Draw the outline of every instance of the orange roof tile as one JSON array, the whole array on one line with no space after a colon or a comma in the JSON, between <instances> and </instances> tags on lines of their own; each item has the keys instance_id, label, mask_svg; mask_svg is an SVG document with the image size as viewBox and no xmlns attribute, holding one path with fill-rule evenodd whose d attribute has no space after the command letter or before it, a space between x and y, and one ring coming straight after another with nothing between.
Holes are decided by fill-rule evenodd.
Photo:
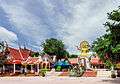
<instances>
[{"instance_id":1,"label":"orange roof tile","mask_svg":"<svg viewBox=\"0 0 120 84\"><path fill-rule=\"evenodd\" d=\"M103 64L103 63L98 56L96 57L95 57L90 60L91 64L98 65L99 64Z\"/></svg>"},{"instance_id":2,"label":"orange roof tile","mask_svg":"<svg viewBox=\"0 0 120 84\"><path fill-rule=\"evenodd\" d=\"M19 50L14 48L9 48L10 54L9 55L13 58L11 59L18 60L23 60L23 59L20 54Z\"/></svg>"},{"instance_id":3,"label":"orange roof tile","mask_svg":"<svg viewBox=\"0 0 120 84\"><path fill-rule=\"evenodd\" d=\"M27 49L17 49L9 47L8 50L9 48L9 53L10 59L7 64L10 64L8 63L13 64L14 62L15 60L16 62L17 64L19 59L19 63L21 63L21 61L27 60L27 59L30 55L30 53L31 51ZM16 60L17 60L18 61L16 61Z\"/></svg>"},{"instance_id":4,"label":"orange roof tile","mask_svg":"<svg viewBox=\"0 0 120 84\"><path fill-rule=\"evenodd\" d=\"M26 49L20 49L20 53L25 60L28 58L30 54L30 50Z\"/></svg>"},{"instance_id":5,"label":"orange roof tile","mask_svg":"<svg viewBox=\"0 0 120 84\"><path fill-rule=\"evenodd\" d=\"M78 64L78 58L70 58L68 59L71 64Z\"/></svg>"}]
</instances>

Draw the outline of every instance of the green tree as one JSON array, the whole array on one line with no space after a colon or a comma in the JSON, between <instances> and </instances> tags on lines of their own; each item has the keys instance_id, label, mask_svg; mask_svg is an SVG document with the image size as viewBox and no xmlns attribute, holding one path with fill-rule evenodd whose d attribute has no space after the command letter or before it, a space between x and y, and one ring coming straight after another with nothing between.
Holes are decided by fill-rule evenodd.
<instances>
[{"instance_id":1,"label":"green tree","mask_svg":"<svg viewBox=\"0 0 120 84\"><path fill-rule=\"evenodd\" d=\"M117 63L115 62L120 61L120 7L116 10L111 11L113 12L108 13L108 20L105 24L106 29L107 27L107 33L108 31L111 36L112 41L111 39L111 45L110 49L111 49L110 57L112 61L112 62Z\"/></svg>"},{"instance_id":2,"label":"green tree","mask_svg":"<svg viewBox=\"0 0 120 84\"><path fill-rule=\"evenodd\" d=\"M44 56L45 54L44 50L43 52L42 50L39 54L40 56Z\"/></svg>"},{"instance_id":3,"label":"green tree","mask_svg":"<svg viewBox=\"0 0 120 84\"><path fill-rule=\"evenodd\" d=\"M94 41L92 47L95 52L97 52L97 53L100 57L100 58L106 62L106 64L112 65L110 64L113 63L117 62L118 58L120 62L120 53L119 55L120 51L120 32L119 34L120 30L120 8L119 8L116 10L111 11L113 12L107 13L108 17L108 21L104 24L107 29L106 28L106 33L108 33L98 38L96 38L98 39ZM108 58L110 59L107 59Z\"/></svg>"},{"instance_id":4,"label":"green tree","mask_svg":"<svg viewBox=\"0 0 120 84\"><path fill-rule=\"evenodd\" d=\"M1 54L0 57L0 67L2 67L5 63L7 60L7 55L5 55L2 51L0 54Z\"/></svg>"},{"instance_id":5,"label":"green tree","mask_svg":"<svg viewBox=\"0 0 120 84\"><path fill-rule=\"evenodd\" d=\"M66 56L67 54L68 56L68 52L65 50L65 46L64 43L60 40L53 38L49 38L51 39L46 39L44 43L42 43L43 51L43 52L48 53L46 54L53 56L51 55L56 55L58 60L59 59L60 59Z\"/></svg>"},{"instance_id":6,"label":"green tree","mask_svg":"<svg viewBox=\"0 0 120 84\"><path fill-rule=\"evenodd\" d=\"M7 57L9 53L5 47L3 42L1 43L0 44L0 71L2 74L0 75L3 75L3 67L4 65L7 61Z\"/></svg>"},{"instance_id":7,"label":"green tree","mask_svg":"<svg viewBox=\"0 0 120 84\"><path fill-rule=\"evenodd\" d=\"M106 34L102 36L98 38L97 39L97 40L93 42L92 48L94 52L98 52L97 53L103 61L105 59L105 55L106 53L110 53L111 51L110 46L111 48L111 35L107 34Z\"/></svg>"},{"instance_id":8,"label":"green tree","mask_svg":"<svg viewBox=\"0 0 120 84\"><path fill-rule=\"evenodd\" d=\"M39 52L34 52L36 53L32 53L32 57L38 57L40 55Z\"/></svg>"},{"instance_id":9,"label":"green tree","mask_svg":"<svg viewBox=\"0 0 120 84\"><path fill-rule=\"evenodd\" d=\"M78 56L79 55L72 54L71 56L70 54L68 58L77 58Z\"/></svg>"},{"instance_id":10,"label":"green tree","mask_svg":"<svg viewBox=\"0 0 120 84\"><path fill-rule=\"evenodd\" d=\"M8 49L5 50L5 47L3 42L1 42L0 45L0 66L4 65L5 61L6 63L8 53L7 52L6 50Z\"/></svg>"},{"instance_id":11,"label":"green tree","mask_svg":"<svg viewBox=\"0 0 120 84\"><path fill-rule=\"evenodd\" d=\"M112 52L111 49L111 35L107 34L106 34L102 36L96 39L98 40L94 41L92 47L93 51L97 53L101 60L105 62L106 66L110 67L112 64L111 65L111 60L112 60L110 56L112 56L111 53ZM109 60L108 57L107 56L109 56Z\"/></svg>"},{"instance_id":12,"label":"green tree","mask_svg":"<svg viewBox=\"0 0 120 84\"><path fill-rule=\"evenodd\" d=\"M70 57L69 56L69 52L65 50L59 50L61 51L57 52L57 59L66 58Z\"/></svg>"}]
</instances>

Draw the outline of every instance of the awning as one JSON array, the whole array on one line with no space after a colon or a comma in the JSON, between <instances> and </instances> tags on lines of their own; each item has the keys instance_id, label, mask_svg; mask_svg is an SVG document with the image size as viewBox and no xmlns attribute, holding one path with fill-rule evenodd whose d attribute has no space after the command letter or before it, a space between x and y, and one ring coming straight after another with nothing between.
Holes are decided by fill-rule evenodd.
<instances>
[{"instance_id":1,"label":"awning","mask_svg":"<svg viewBox=\"0 0 120 84\"><path fill-rule=\"evenodd\" d=\"M67 61L59 61L55 63L54 66L54 67L59 66L67 67L65 66L71 66L69 62Z\"/></svg>"}]
</instances>

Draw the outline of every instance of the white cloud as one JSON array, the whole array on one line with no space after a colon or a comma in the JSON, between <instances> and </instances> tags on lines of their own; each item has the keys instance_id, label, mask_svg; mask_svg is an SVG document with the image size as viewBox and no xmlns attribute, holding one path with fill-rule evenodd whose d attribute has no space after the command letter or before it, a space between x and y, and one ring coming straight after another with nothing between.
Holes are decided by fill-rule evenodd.
<instances>
[{"instance_id":1,"label":"white cloud","mask_svg":"<svg viewBox=\"0 0 120 84\"><path fill-rule=\"evenodd\" d=\"M10 31L5 28L0 26L0 41L7 41L8 43L9 44L13 46L16 44L12 44L17 41L17 35L14 33Z\"/></svg>"},{"instance_id":2,"label":"white cloud","mask_svg":"<svg viewBox=\"0 0 120 84\"><path fill-rule=\"evenodd\" d=\"M58 34L60 36L61 36L68 47L69 50L75 52L73 51L77 51L76 50L75 46L80 44L78 43L82 41L82 40L86 40L91 43L92 43L93 39L94 40L101 35L103 35L105 33L105 29L103 25L105 22L107 18L107 13L112 11L112 10L117 8L118 6L118 4L110 0L102 1L94 0L96 1L87 0L85 1L84 1L80 3L81 2L74 4L71 3L73 2L69 2L69 3L71 6L72 13L72 17L68 20L70 21L65 22L63 18L63 25L62 23L63 27L62 25L63 28L58 30L57 28ZM63 33L65 32L69 33L66 35ZM63 32L58 32L60 31L65 31ZM115 1L118 2L117 0Z\"/></svg>"},{"instance_id":3,"label":"white cloud","mask_svg":"<svg viewBox=\"0 0 120 84\"><path fill-rule=\"evenodd\" d=\"M0 4L1 4L1 6L7 14L9 19L10 23L15 26L15 28L16 32L21 33L19 34L25 37L23 38L29 39L32 41L33 41L29 46L37 47L37 45L40 45L41 41L42 41L47 38L52 37L51 35L54 35L54 33L57 35L53 36L62 39L67 46L69 50L69 51L73 52L76 50L75 47L77 45L83 40L86 40L90 42L90 43L94 40L101 35L105 33L105 29L102 24L106 21L106 17L107 15L106 13L111 11L114 9L116 9L120 2L118 1L120 0L104 0L106 1L98 0L53 0L35 0L37 1L29 0L24 0L20 1L16 0L12 1L6 0L2 0Z\"/></svg>"},{"instance_id":4,"label":"white cloud","mask_svg":"<svg viewBox=\"0 0 120 84\"><path fill-rule=\"evenodd\" d=\"M12 5L4 3L2 7L3 7L5 11L8 15L9 19L11 23L12 24L16 27L19 32L26 35L32 34L33 36L37 36L37 33L42 31L43 31L42 33L46 32L45 31L41 30L41 31L39 31L39 29L41 26L38 21L38 18L35 16L29 13L20 5L16 4L12 4Z\"/></svg>"},{"instance_id":5,"label":"white cloud","mask_svg":"<svg viewBox=\"0 0 120 84\"><path fill-rule=\"evenodd\" d=\"M24 44L24 40L28 41L30 41L25 43L28 45L29 45L29 46L34 48L36 46L36 48L38 48L40 44L41 42L41 41L45 40L45 39L50 37L49 33L52 33L49 31L51 30L46 27L49 25L45 25L40 17L39 17L35 15L34 16L34 11L33 13L29 12L29 8L31 7L28 8L29 5L27 5L27 2L23 1L24 2L19 1L15 2L17 1L14 2L5 0L6 1L2 1L1 6L4 10L7 15L7 17L8 17L11 24L15 26L14 27L17 33L19 33L19 34L21 38L17 38L20 40L18 41L23 41L23 45ZM52 11L52 5L48 4L50 3L46 4L48 3L44 1L45 4L49 6L46 7L46 10L48 13ZM49 7L51 11L47 11L47 10ZM31 6L32 10L33 9L35 8ZM29 42L31 41L33 41L33 42ZM35 45L38 45L38 47L37 46Z\"/></svg>"}]
</instances>

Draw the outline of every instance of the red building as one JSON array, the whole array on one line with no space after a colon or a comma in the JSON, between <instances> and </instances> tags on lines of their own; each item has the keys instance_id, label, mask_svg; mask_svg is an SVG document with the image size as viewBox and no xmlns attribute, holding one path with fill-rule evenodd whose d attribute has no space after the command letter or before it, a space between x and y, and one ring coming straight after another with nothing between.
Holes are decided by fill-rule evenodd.
<instances>
[{"instance_id":1,"label":"red building","mask_svg":"<svg viewBox=\"0 0 120 84\"><path fill-rule=\"evenodd\" d=\"M34 52L28 49L24 48L14 49L16 48L7 47L5 51L7 54L8 52L7 57L7 61L4 66L4 70L7 72L11 72L16 73L17 72L21 72L21 69L24 67L25 68L29 71L33 71L34 67L35 68L37 67L34 65L36 65L42 61L43 60L39 60L41 59L37 57L32 57L32 54L36 52ZM36 72L38 70L37 68Z\"/></svg>"},{"instance_id":2,"label":"red building","mask_svg":"<svg viewBox=\"0 0 120 84\"><path fill-rule=\"evenodd\" d=\"M105 68L105 66L103 62L101 61L103 60L99 60L101 59L97 56L95 56L91 58L90 63L93 69L94 68L100 68L98 69L102 68Z\"/></svg>"},{"instance_id":3,"label":"red building","mask_svg":"<svg viewBox=\"0 0 120 84\"><path fill-rule=\"evenodd\" d=\"M92 68L105 68L104 65L104 64L100 59L98 56L93 56L90 61L90 64ZM68 59L69 61L72 65L76 65L80 63L79 62L80 58L70 58ZM82 64L81 66L83 66Z\"/></svg>"}]
</instances>

